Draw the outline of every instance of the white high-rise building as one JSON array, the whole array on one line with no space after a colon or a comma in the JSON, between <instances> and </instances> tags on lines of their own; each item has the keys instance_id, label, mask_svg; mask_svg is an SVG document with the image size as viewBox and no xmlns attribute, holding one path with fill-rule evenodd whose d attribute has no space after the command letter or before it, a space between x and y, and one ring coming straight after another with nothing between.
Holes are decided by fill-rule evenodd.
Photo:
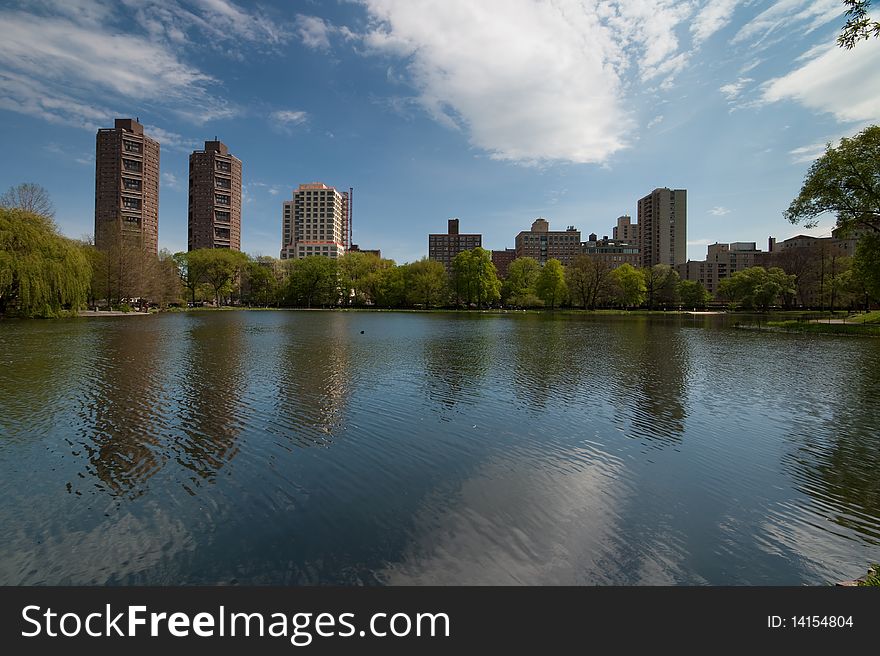
<instances>
[{"instance_id":1,"label":"white high-rise building","mask_svg":"<svg viewBox=\"0 0 880 656\"><path fill-rule=\"evenodd\" d=\"M282 246L280 255L281 259L297 259L309 256L321 255L334 258L344 256L349 246L350 199L348 192L341 192L320 182L301 184L293 193L293 199L283 203L282 218Z\"/></svg>"}]
</instances>

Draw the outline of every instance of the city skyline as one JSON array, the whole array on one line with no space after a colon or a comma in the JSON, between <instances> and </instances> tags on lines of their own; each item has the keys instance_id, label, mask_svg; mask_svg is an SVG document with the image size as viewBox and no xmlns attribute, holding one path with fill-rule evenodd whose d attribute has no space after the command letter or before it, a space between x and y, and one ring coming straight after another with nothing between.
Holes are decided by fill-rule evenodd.
<instances>
[{"instance_id":1,"label":"city skyline","mask_svg":"<svg viewBox=\"0 0 880 656\"><path fill-rule=\"evenodd\" d=\"M562 2L557 8L530 2L444 3L428 12L417 2L381 1L251 5L197 0L133 5L100 2L14 3L0 10L4 38L0 44L0 130L9 155L0 165L0 187L33 180L47 188L58 205L57 223L64 234L77 238L94 232L94 133L120 116L137 117L162 148L158 246L175 252L187 249L188 154L217 134L244 163L241 250L252 254L277 255L281 203L300 183L317 180L357 192L352 241L374 247L400 263L425 256L425 238L454 216L481 234L486 249L512 248L514 235L540 216L557 226L575 225L583 235L608 233L619 215L637 216L637 200L654 187L688 189L688 260L702 259L707 244L830 234L833 216L812 231L790 225L781 217L825 141L854 133L880 116L880 42L869 41L848 52L833 43L845 19L840 1L801 2L623 3ZM143 81L131 85L130 70L138 70Z\"/></svg>"}]
</instances>

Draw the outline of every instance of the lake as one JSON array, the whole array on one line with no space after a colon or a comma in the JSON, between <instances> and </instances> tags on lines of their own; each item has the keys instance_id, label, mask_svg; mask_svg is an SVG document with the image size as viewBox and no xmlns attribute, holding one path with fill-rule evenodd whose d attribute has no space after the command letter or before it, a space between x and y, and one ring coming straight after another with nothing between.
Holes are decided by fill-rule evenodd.
<instances>
[{"instance_id":1,"label":"lake","mask_svg":"<svg viewBox=\"0 0 880 656\"><path fill-rule=\"evenodd\" d=\"M298 311L231 311L0 323L0 584L337 584L820 585L861 576L880 556L880 339L738 331L723 316L615 316Z\"/></svg>"}]
</instances>

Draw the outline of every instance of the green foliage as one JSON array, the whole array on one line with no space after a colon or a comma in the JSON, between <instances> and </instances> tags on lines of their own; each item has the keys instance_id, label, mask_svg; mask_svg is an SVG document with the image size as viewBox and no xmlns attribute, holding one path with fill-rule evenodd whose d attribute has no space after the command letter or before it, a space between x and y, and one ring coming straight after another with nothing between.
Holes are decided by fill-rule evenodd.
<instances>
[{"instance_id":1,"label":"green foliage","mask_svg":"<svg viewBox=\"0 0 880 656\"><path fill-rule=\"evenodd\" d=\"M746 309L755 309L766 311L771 306L777 304L782 295L794 293L795 285L794 276L786 274L782 269L775 267L768 269L756 266L735 273L731 276L722 280L719 285L719 295Z\"/></svg>"},{"instance_id":2,"label":"green foliage","mask_svg":"<svg viewBox=\"0 0 880 656\"><path fill-rule=\"evenodd\" d=\"M367 284L370 295L375 305L382 307L399 307L406 302L407 285L406 280L406 269L402 266L395 266L393 260L384 260L381 268L371 274ZM440 290L437 294L437 298L441 297L446 287L446 275L444 270L440 282ZM428 296L433 298L433 294L429 292Z\"/></svg>"},{"instance_id":3,"label":"green foliage","mask_svg":"<svg viewBox=\"0 0 880 656\"><path fill-rule=\"evenodd\" d=\"M578 255L570 266L566 267L565 273L566 281L573 303L579 305L584 309L595 309L597 305L604 303L609 295L611 279L611 269L606 263L597 258L592 258L587 255Z\"/></svg>"},{"instance_id":4,"label":"green foliage","mask_svg":"<svg viewBox=\"0 0 880 656\"><path fill-rule=\"evenodd\" d=\"M629 264L625 263L611 272L612 288L612 295L617 304L623 307L638 307L645 301L647 288L643 272Z\"/></svg>"},{"instance_id":5,"label":"green foliage","mask_svg":"<svg viewBox=\"0 0 880 656\"><path fill-rule=\"evenodd\" d=\"M253 305L268 306L277 302L279 283L275 273L275 261L270 258L258 258L248 262L242 273L241 295L242 301Z\"/></svg>"},{"instance_id":6,"label":"green foliage","mask_svg":"<svg viewBox=\"0 0 880 656\"><path fill-rule=\"evenodd\" d=\"M196 293L199 288L205 281L205 274L208 264L208 260L205 254L210 252L210 249L203 249L187 252L179 252L174 254L173 258L177 266L180 279L182 284L190 293L190 299L192 303L196 303Z\"/></svg>"},{"instance_id":7,"label":"green foliage","mask_svg":"<svg viewBox=\"0 0 880 656\"><path fill-rule=\"evenodd\" d=\"M92 272L89 260L80 245L57 234L49 218L22 210L0 208L0 314L13 313L30 317L45 317L58 316L64 309L77 310L85 306L89 293Z\"/></svg>"},{"instance_id":8,"label":"green foliage","mask_svg":"<svg viewBox=\"0 0 880 656\"><path fill-rule=\"evenodd\" d=\"M459 302L465 301L468 305L475 303L481 308L484 304L490 304L500 299L501 284L497 277L496 269L491 260L491 251L477 247L471 250L460 252L452 261L452 280L454 289Z\"/></svg>"},{"instance_id":9,"label":"green foliage","mask_svg":"<svg viewBox=\"0 0 880 656\"><path fill-rule=\"evenodd\" d=\"M561 262L555 258L551 258L543 266L538 276L535 286L535 290L538 297L543 300L545 305L552 309L565 302L568 296L568 291L565 279L565 273Z\"/></svg>"},{"instance_id":10,"label":"green foliage","mask_svg":"<svg viewBox=\"0 0 880 656\"><path fill-rule=\"evenodd\" d=\"M286 261L289 271L284 291L284 298L288 305L311 307L315 305L321 306L335 304L339 302L340 297L337 262L334 258L323 256L310 256L304 258Z\"/></svg>"},{"instance_id":11,"label":"green foliage","mask_svg":"<svg viewBox=\"0 0 880 656\"><path fill-rule=\"evenodd\" d=\"M439 262L424 258L418 261L405 265L403 273L403 287L406 296L400 300L405 300L412 304L421 304L426 308L445 303L448 296L448 278L444 265Z\"/></svg>"},{"instance_id":12,"label":"green foliage","mask_svg":"<svg viewBox=\"0 0 880 656\"><path fill-rule=\"evenodd\" d=\"M642 270L645 281L648 309L654 309L658 303L665 306L676 305L678 298L678 288L679 274L667 264L658 264L651 267L647 267Z\"/></svg>"},{"instance_id":13,"label":"green foliage","mask_svg":"<svg viewBox=\"0 0 880 656\"><path fill-rule=\"evenodd\" d=\"M853 265L854 283L861 285L868 296L876 300L880 300L880 234L867 234L859 240L853 260Z\"/></svg>"},{"instance_id":14,"label":"green foliage","mask_svg":"<svg viewBox=\"0 0 880 656\"><path fill-rule=\"evenodd\" d=\"M863 579L859 581L859 586L880 586L880 565L876 564L872 564L867 574Z\"/></svg>"},{"instance_id":15,"label":"green foliage","mask_svg":"<svg viewBox=\"0 0 880 656\"><path fill-rule=\"evenodd\" d=\"M535 285L541 269L540 265L535 259L528 257L514 259L509 265L507 277L502 286L502 297L505 303L522 306L522 302L515 302L514 298L519 301L530 295L535 297Z\"/></svg>"},{"instance_id":16,"label":"green foliage","mask_svg":"<svg viewBox=\"0 0 880 656\"><path fill-rule=\"evenodd\" d=\"M678 293L682 306L686 308L703 308L711 299L711 295L700 282L688 280L681 280L678 284Z\"/></svg>"},{"instance_id":17,"label":"green foliage","mask_svg":"<svg viewBox=\"0 0 880 656\"><path fill-rule=\"evenodd\" d=\"M813 163L806 177L799 194L784 213L785 218L795 225L803 220L805 227L816 227L819 216L827 212L836 214L837 226L846 233L856 229L867 229L871 231L880 231L880 125L866 128L852 138L842 138L837 148L828 143L826 152Z\"/></svg>"},{"instance_id":18,"label":"green foliage","mask_svg":"<svg viewBox=\"0 0 880 656\"><path fill-rule=\"evenodd\" d=\"M880 37L880 22L872 20L868 15L868 9L870 5L870 0L843 0L843 4L849 7L845 13L847 21L837 40L838 45L846 49L852 49L858 41Z\"/></svg>"},{"instance_id":19,"label":"green foliage","mask_svg":"<svg viewBox=\"0 0 880 656\"><path fill-rule=\"evenodd\" d=\"M203 278L213 291L216 304L219 307L227 296L232 293L234 283L248 262L247 256L239 251L224 249L202 249L190 252L190 262L194 261L193 256L203 264Z\"/></svg>"},{"instance_id":20,"label":"green foliage","mask_svg":"<svg viewBox=\"0 0 880 656\"><path fill-rule=\"evenodd\" d=\"M373 253L350 252L338 259L338 266L340 286L343 291L343 298L351 305L362 306L373 301L372 286L374 282L374 274L381 269L387 267L387 260L382 260Z\"/></svg>"}]
</instances>

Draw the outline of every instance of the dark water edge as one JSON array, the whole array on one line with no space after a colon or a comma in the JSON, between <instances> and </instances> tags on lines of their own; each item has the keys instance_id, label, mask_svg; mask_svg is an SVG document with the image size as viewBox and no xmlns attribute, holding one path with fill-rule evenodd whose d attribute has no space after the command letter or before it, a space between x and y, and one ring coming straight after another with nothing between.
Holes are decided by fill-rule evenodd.
<instances>
[{"instance_id":1,"label":"dark water edge","mask_svg":"<svg viewBox=\"0 0 880 656\"><path fill-rule=\"evenodd\" d=\"M627 315L214 311L141 317L2 322L0 334L0 584L386 584L393 583L817 585L859 576L880 557L880 439L876 430L880 392L880 343L839 337L734 331L725 315Z\"/></svg>"}]
</instances>

